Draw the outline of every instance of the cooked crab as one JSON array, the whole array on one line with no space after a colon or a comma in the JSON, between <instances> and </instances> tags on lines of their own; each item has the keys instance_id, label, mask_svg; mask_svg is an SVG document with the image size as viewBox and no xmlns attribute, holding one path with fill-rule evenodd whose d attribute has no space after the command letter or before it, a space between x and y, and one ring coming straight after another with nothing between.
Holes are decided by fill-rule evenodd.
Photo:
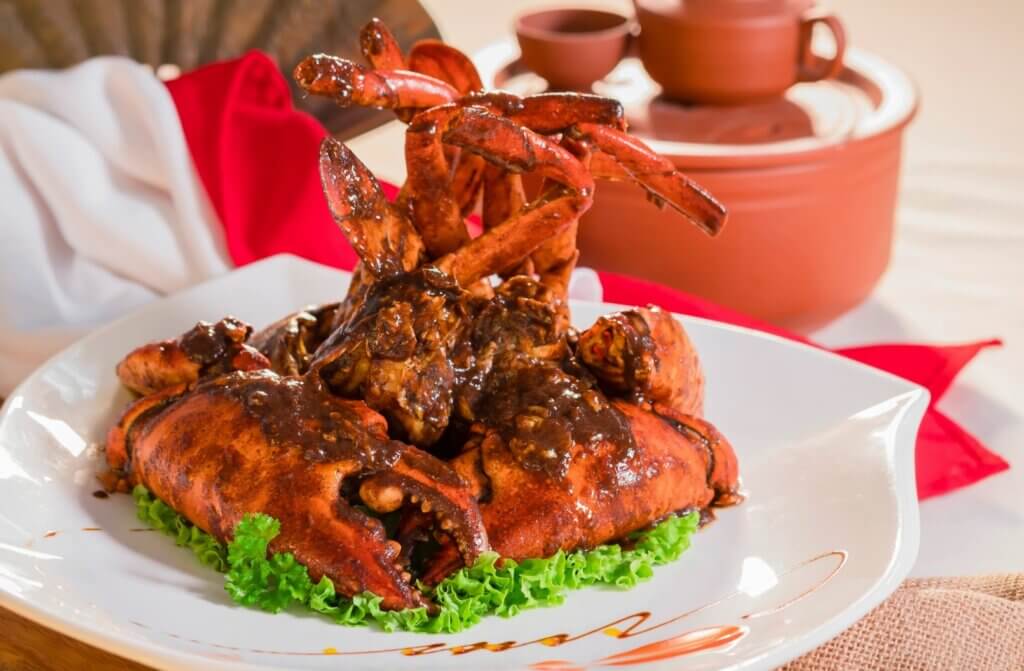
<instances>
[{"instance_id":1,"label":"cooked crab","mask_svg":"<svg viewBox=\"0 0 1024 671\"><path fill-rule=\"evenodd\" d=\"M596 179L630 179L712 235L725 220L725 208L627 132L620 104L597 96L561 93L524 97L484 90L470 59L445 44L423 41L405 56L382 23L370 22L361 38L371 68L325 55L312 56L298 65L294 76L307 91L344 103L389 107L408 125L405 149L409 177L392 203L368 169L342 143L327 138L320 149L320 171L328 207L360 259L348 295L337 303L296 312L254 335L250 326L231 318L134 351L118 366L118 375L140 397L109 433L107 457L113 471L144 485L203 529L226 541L242 514L259 511L280 518L283 527L273 549L292 551L314 576L328 575L344 595L373 590L389 609L429 604L412 582L412 546L427 537L440 545L420 576L435 582L489 548L517 560L615 541L674 512L736 502L737 460L729 443L701 417L704 379L694 348L676 319L652 307L603 318L579 335L569 327L567 286L578 256L575 243L579 217L591 206ZM485 231L472 239L463 217L480 207ZM527 197L521 176L539 177L542 188ZM390 539L379 517L392 514L401 517Z\"/></svg>"}]
</instances>

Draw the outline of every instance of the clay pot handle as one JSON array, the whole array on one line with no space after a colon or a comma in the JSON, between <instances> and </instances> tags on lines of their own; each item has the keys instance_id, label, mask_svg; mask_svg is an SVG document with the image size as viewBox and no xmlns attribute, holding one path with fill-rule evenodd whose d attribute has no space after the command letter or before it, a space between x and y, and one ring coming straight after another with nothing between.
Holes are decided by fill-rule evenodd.
<instances>
[{"instance_id":1,"label":"clay pot handle","mask_svg":"<svg viewBox=\"0 0 1024 671\"><path fill-rule=\"evenodd\" d=\"M799 71L799 82L812 82L837 76L843 67L843 59L846 46L845 31L842 24L835 15L816 15L804 18L801 25L801 63ZM824 59L815 55L812 50L812 39L814 27L819 23L825 25L833 33L836 49L835 55L830 59Z\"/></svg>"}]
</instances>

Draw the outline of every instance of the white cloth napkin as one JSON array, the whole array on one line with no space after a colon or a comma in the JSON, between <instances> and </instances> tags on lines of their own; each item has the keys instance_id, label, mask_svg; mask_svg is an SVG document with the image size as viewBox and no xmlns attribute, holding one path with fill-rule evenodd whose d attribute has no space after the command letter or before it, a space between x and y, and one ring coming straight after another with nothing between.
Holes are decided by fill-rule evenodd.
<instances>
[{"instance_id":1,"label":"white cloth napkin","mask_svg":"<svg viewBox=\"0 0 1024 671\"><path fill-rule=\"evenodd\" d=\"M147 68L125 58L96 58L66 71L19 71L0 77L0 363L0 397L9 394L15 384L43 360L91 328L119 316L156 297L227 271L231 266L221 238L220 225L195 174L173 102L163 84Z\"/></svg>"},{"instance_id":2,"label":"white cloth napkin","mask_svg":"<svg viewBox=\"0 0 1024 671\"><path fill-rule=\"evenodd\" d=\"M179 290L232 269L224 244L221 226L196 175L172 98L150 69L124 58L100 57L64 71L18 71L0 77L0 335L0 397L7 396L21 379L50 356L88 331L130 311L153 298ZM596 272L579 268L572 278L570 296L584 300L601 300L601 284Z\"/></svg>"}]
</instances>

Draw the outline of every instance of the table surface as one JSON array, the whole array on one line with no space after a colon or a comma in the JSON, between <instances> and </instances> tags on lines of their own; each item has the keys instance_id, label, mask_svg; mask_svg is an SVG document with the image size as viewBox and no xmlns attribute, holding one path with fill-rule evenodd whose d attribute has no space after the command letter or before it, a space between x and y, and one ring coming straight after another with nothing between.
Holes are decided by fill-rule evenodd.
<instances>
[{"instance_id":1,"label":"table surface","mask_svg":"<svg viewBox=\"0 0 1024 671\"><path fill-rule=\"evenodd\" d=\"M842 17L852 44L885 57L910 72L922 90L923 108L907 135L898 221L892 264L872 298L814 336L829 346L898 341L957 342L999 336L1007 343L1002 350L986 352L970 366L939 406L1012 464L1012 469L974 486L921 504L921 550L913 575L959 575L1024 571L1024 411L1024 228L1024 135L1019 118L1024 99L1019 70L1024 54L1016 29L1024 22L1024 4L1016 0L936 4L927 0L836 0L828 5ZM98 670L143 668L48 631L0 609L0 669L92 668ZM423 0L445 37L470 53L506 36L514 16L533 7L553 4L542 0L504 0L498 3L463 0ZM378 175L394 180L402 180L402 127L392 123L348 143ZM626 0L594 0L580 3L631 12Z\"/></svg>"}]
</instances>

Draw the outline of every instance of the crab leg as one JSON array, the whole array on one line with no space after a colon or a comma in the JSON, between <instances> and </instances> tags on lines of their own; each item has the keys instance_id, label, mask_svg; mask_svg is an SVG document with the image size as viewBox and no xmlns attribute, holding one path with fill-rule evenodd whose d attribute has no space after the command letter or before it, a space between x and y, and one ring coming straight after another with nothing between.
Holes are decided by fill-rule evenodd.
<instances>
[{"instance_id":1,"label":"crab leg","mask_svg":"<svg viewBox=\"0 0 1024 671\"><path fill-rule=\"evenodd\" d=\"M379 18L373 17L363 28L360 33L360 44L363 55L373 68L377 70L408 70L414 68L409 68L400 46L391 32ZM395 113L396 117L404 123L408 123L419 109L416 108L396 108Z\"/></svg>"},{"instance_id":2,"label":"crab leg","mask_svg":"<svg viewBox=\"0 0 1024 671\"><path fill-rule=\"evenodd\" d=\"M447 103L458 98L458 92L448 84L432 77L404 70L373 70L347 60L324 54L318 54L306 58L297 65L293 74L295 81L308 93L332 98L341 106L355 105L393 109L400 108L427 108Z\"/></svg>"},{"instance_id":3,"label":"crab leg","mask_svg":"<svg viewBox=\"0 0 1024 671\"><path fill-rule=\"evenodd\" d=\"M408 70L434 77L451 85L462 95L483 89L483 83L472 61L461 51L437 40L425 39L414 44L408 55ZM461 213L464 218L472 213L479 201L484 163L480 157L451 148L446 153L452 169L451 188L458 201Z\"/></svg>"},{"instance_id":4,"label":"crab leg","mask_svg":"<svg viewBox=\"0 0 1024 671\"><path fill-rule=\"evenodd\" d=\"M409 121L419 109L428 108L452 102L459 97L459 92L448 83L427 75L402 69L369 69L345 59L321 54L306 58L295 67L294 78L303 89L312 94L329 97L342 106L355 105L390 108L404 121ZM459 151L448 148L433 173L440 184L449 185L460 214L467 215L474 209L479 197L480 176L482 161L476 157L467 157L460 160ZM393 64L397 56L397 47L389 33L385 37L372 22L364 31L364 49L372 63ZM404 186L399 201L403 203L410 190Z\"/></svg>"},{"instance_id":5,"label":"crab leg","mask_svg":"<svg viewBox=\"0 0 1024 671\"><path fill-rule=\"evenodd\" d=\"M458 204L461 217L465 218L472 214L480 200L485 164L484 160L479 156L450 147L446 147L446 154L449 158L449 163L453 165L451 181L451 190L455 197Z\"/></svg>"},{"instance_id":6,"label":"crab leg","mask_svg":"<svg viewBox=\"0 0 1024 671\"><path fill-rule=\"evenodd\" d=\"M430 39L418 41L410 51L407 63L403 57L397 41L381 20L374 17L361 31L361 44L364 55L373 67L379 70L405 69L432 77L449 84L462 94L482 89L483 84L473 63L464 53L440 41ZM457 195L462 217L468 216L474 209L479 199L484 161L475 155L461 155L457 149L451 148L446 153L446 157L452 168L452 191ZM412 109L397 109L396 116L407 124L418 110Z\"/></svg>"},{"instance_id":7,"label":"crab leg","mask_svg":"<svg viewBox=\"0 0 1024 671\"><path fill-rule=\"evenodd\" d=\"M496 165L486 165L483 177L483 193L482 222L485 230L490 230L516 213L524 206L526 199L520 174L505 171Z\"/></svg>"},{"instance_id":8,"label":"crab leg","mask_svg":"<svg viewBox=\"0 0 1024 671\"><path fill-rule=\"evenodd\" d=\"M519 99L499 92L479 96L493 107L501 108L502 113L513 122L544 134L561 133L581 121L625 129L622 105L614 100L595 95L574 93L546 93ZM565 231L545 243L532 254L530 266L517 269L522 272L535 271L552 283L550 287L556 295L564 298L567 291L567 281L578 257L576 253L576 237L578 222L573 222ZM525 198L519 175L491 171L485 181L484 224L487 229L518 210ZM565 137L562 143L588 166L590 152L586 144Z\"/></svg>"},{"instance_id":9,"label":"crab leg","mask_svg":"<svg viewBox=\"0 0 1024 671\"><path fill-rule=\"evenodd\" d=\"M482 90L483 83L473 63L463 52L437 40L428 39L417 42L410 50L406 66L408 70L430 76L451 85L461 94ZM463 218L471 214L479 200L484 162L479 156L465 154L454 148L447 148L445 156L452 167L451 190L456 195ZM407 122L411 120L411 110L400 110L400 118ZM403 66L378 64L377 60L370 60L376 68L394 68ZM397 50L397 44L388 32L392 46Z\"/></svg>"},{"instance_id":10,"label":"crab leg","mask_svg":"<svg viewBox=\"0 0 1024 671\"><path fill-rule=\"evenodd\" d=\"M591 196L584 197L567 189L560 189L520 214L506 221L437 261L436 266L453 276L461 286L467 286L478 280L508 269L522 262L539 244L552 235L561 232L567 224L582 214L590 206Z\"/></svg>"},{"instance_id":11,"label":"crab leg","mask_svg":"<svg viewBox=\"0 0 1024 671\"><path fill-rule=\"evenodd\" d=\"M580 123L567 132L571 137L587 144L594 151L590 166L594 177L601 179L631 179L649 192L658 202L667 204L710 235L716 235L724 225L727 214L725 207L699 186L677 170L671 161L660 156L639 140L610 127L589 123Z\"/></svg>"},{"instance_id":12,"label":"crab leg","mask_svg":"<svg viewBox=\"0 0 1024 671\"><path fill-rule=\"evenodd\" d=\"M579 252L573 249L570 255L564 261L545 270L537 270L540 283L549 289L551 294L550 304L555 314L555 329L558 334L565 334L570 326L569 301L569 285L579 257ZM560 236L570 237L566 234L570 234L575 245L575 233L578 225L575 221L573 226Z\"/></svg>"},{"instance_id":13,"label":"crab leg","mask_svg":"<svg viewBox=\"0 0 1024 671\"><path fill-rule=\"evenodd\" d=\"M555 315L555 327L558 333L565 334L570 326L569 303L569 283L579 257L577 246L577 238L579 222L576 218L563 231L546 241L532 253L529 263L539 280L550 291L550 303ZM591 153L587 145L567 137L562 137L562 146L567 149L589 170Z\"/></svg>"},{"instance_id":14,"label":"crab leg","mask_svg":"<svg viewBox=\"0 0 1024 671\"><path fill-rule=\"evenodd\" d=\"M618 129L625 129L623 109L619 101L590 94L570 93L544 93L523 98L499 91L470 94L459 100L463 104L481 105L517 124L544 135L560 133L580 121L608 125ZM492 167L484 177L484 200L483 211L484 227L489 228L516 212L525 200L519 175L502 173ZM565 250L567 240L575 249L575 231L563 235L561 241L553 243L557 248ZM560 255L560 261L564 262L568 256Z\"/></svg>"},{"instance_id":15,"label":"crab leg","mask_svg":"<svg viewBox=\"0 0 1024 671\"><path fill-rule=\"evenodd\" d=\"M413 225L422 237L429 256L434 259L458 248L470 239L462 217L460 205L451 187L451 175L440 128L438 123L439 109L445 112L459 108L447 104L443 108L428 110L417 115L406 134L405 153L408 175L402 191L403 204L407 207Z\"/></svg>"},{"instance_id":16,"label":"crab leg","mask_svg":"<svg viewBox=\"0 0 1024 671\"><path fill-rule=\"evenodd\" d=\"M563 273L567 277L572 272L577 255L577 234L579 225L578 220L573 222L565 231L547 241L542 245L531 255L536 271L541 274L547 273L563 266L572 261L573 266ZM575 156L589 172L592 153L588 146L569 137L562 137L561 144ZM567 285L559 287L553 287L557 293L567 294Z\"/></svg>"},{"instance_id":17,"label":"crab leg","mask_svg":"<svg viewBox=\"0 0 1024 671\"><path fill-rule=\"evenodd\" d=\"M588 123L611 127L624 132L626 128L623 107L619 101L601 96L591 94L559 92L539 94L522 98L522 108L506 115L514 122L527 127L539 133L550 134L562 132L577 124Z\"/></svg>"},{"instance_id":18,"label":"crab leg","mask_svg":"<svg viewBox=\"0 0 1024 671\"><path fill-rule=\"evenodd\" d=\"M329 137L321 143L320 170L323 189L333 217L361 259L366 270L377 279L411 270L419 264L423 254L423 241L404 216L385 197L379 184L362 162L341 142Z\"/></svg>"},{"instance_id":19,"label":"crab leg","mask_svg":"<svg viewBox=\"0 0 1024 671\"><path fill-rule=\"evenodd\" d=\"M434 141L433 145L411 143L416 150L422 146L423 163L440 153L442 141L484 156L490 162L514 173L534 171L559 185L525 208L473 240L458 246L437 262L437 266L450 274L463 286L519 263L548 238L559 233L574 222L592 203L593 181L583 164L561 146L508 120L476 107L444 106L417 116L418 130L410 129L410 135L418 135ZM420 152L406 152L410 165L419 166ZM426 178L422 172L410 173L410 182ZM420 215L430 212L432 203L421 203Z\"/></svg>"}]
</instances>

